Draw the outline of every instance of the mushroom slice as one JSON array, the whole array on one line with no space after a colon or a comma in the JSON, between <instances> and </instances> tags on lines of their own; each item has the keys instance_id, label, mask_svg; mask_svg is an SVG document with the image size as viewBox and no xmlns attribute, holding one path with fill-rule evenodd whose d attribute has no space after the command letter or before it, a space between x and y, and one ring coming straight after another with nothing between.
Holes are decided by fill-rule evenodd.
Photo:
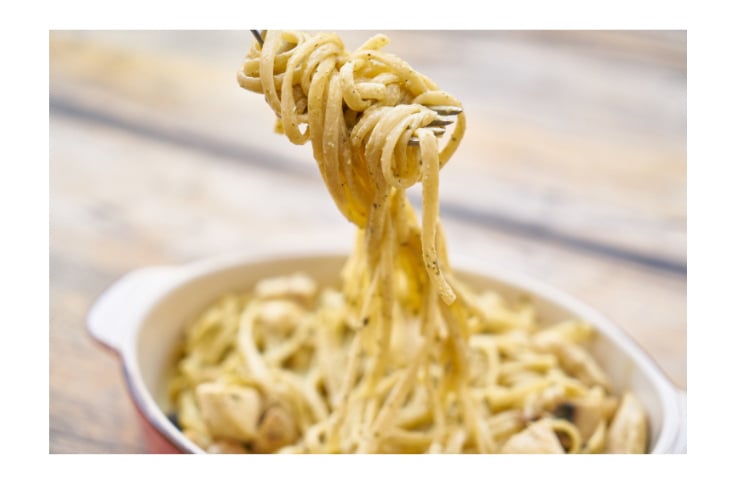
<instances>
[{"instance_id":1,"label":"mushroom slice","mask_svg":"<svg viewBox=\"0 0 742 484\"><path fill-rule=\"evenodd\" d=\"M588 439L594 432L597 428L600 422L604 417L604 410L602 402L596 399L577 399L579 400L566 401L558 405L553 413L555 418L565 420L574 423L583 438Z\"/></svg>"}]
</instances>

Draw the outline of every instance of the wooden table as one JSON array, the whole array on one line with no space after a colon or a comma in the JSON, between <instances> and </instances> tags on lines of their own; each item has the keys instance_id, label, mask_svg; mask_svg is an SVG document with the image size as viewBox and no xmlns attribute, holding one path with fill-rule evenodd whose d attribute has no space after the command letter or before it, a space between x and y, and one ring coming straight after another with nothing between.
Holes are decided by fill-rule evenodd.
<instances>
[{"instance_id":1,"label":"wooden table","mask_svg":"<svg viewBox=\"0 0 742 484\"><path fill-rule=\"evenodd\" d=\"M350 249L353 228L339 215L325 190L307 146L294 146L272 132L273 115L261 97L239 89L234 75L252 39L248 32L51 32L50 37L50 265L50 451L135 453L147 451L115 357L94 343L85 331L85 313L104 289L129 270L154 264L179 263L230 252L346 240ZM444 171L441 185L442 215L452 253L472 254L540 279L573 294L608 315L638 341L681 388L686 384L686 38L685 32L398 32L387 32L393 43L388 47L463 101L470 125L462 147ZM370 34L366 32L343 32L348 47L355 48Z\"/></svg>"}]
</instances>

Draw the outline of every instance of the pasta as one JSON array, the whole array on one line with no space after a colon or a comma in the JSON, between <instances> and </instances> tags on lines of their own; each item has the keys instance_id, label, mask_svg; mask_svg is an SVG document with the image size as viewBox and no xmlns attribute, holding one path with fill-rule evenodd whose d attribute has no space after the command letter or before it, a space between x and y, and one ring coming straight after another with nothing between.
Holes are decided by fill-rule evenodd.
<instances>
[{"instance_id":1,"label":"pasta","mask_svg":"<svg viewBox=\"0 0 742 484\"><path fill-rule=\"evenodd\" d=\"M530 303L506 301L492 290L474 291L453 276L438 215L438 175L463 138L466 117L460 112L441 141L430 128L441 120L437 106L462 107L459 101L401 59L382 50L389 40L379 34L349 53L337 35L269 31L262 45L253 44L237 77L242 88L262 94L277 116L276 129L296 145L310 142L322 177L340 212L359 228L353 249L341 274L342 287L320 287L305 273L263 280L248 294L227 294L204 312L189 330L170 390L185 434L208 452L406 453L411 452L646 452L647 426L645 413L632 393L616 396L606 375L584 347L592 335L591 327L576 320L542 328ZM420 221L404 192L415 183L422 183L423 205Z\"/></svg>"}]
</instances>

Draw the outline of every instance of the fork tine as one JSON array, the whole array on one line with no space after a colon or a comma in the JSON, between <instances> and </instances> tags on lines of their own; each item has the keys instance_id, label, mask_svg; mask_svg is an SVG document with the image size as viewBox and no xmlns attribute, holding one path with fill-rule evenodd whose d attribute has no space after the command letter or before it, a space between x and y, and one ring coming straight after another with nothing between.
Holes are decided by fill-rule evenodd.
<instances>
[{"instance_id":1,"label":"fork tine","mask_svg":"<svg viewBox=\"0 0 742 484\"><path fill-rule=\"evenodd\" d=\"M430 109L434 111L438 114L444 116L457 115L462 113L463 109L459 107L455 106L444 105L442 106L426 106Z\"/></svg>"},{"instance_id":2,"label":"fork tine","mask_svg":"<svg viewBox=\"0 0 742 484\"><path fill-rule=\"evenodd\" d=\"M442 136L445 132L446 131L445 128L439 127L426 127L426 129L428 129L436 136Z\"/></svg>"},{"instance_id":3,"label":"fork tine","mask_svg":"<svg viewBox=\"0 0 742 484\"><path fill-rule=\"evenodd\" d=\"M445 119L438 117L424 127L425 129L429 129L438 137L442 136L445 132L445 127L453 123L454 121L450 119ZM454 116L463 113L463 109L457 106L443 105L435 105L426 107L434 111L440 116ZM408 142L408 146L419 146L419 139L413 135Z\"/></svg>"},{"instance_id":4,"label":"fork tine","mask_svg":"<svg viewBox=\"0 0 742 484\"><path fill-rule=\"evenodd\" d=\"M256 39L260 46L262 47L264 42L261 34L260 31L256 30L250 30L252 34Z\"/></svg>"},{"instance_id":5,"label":"fork tine","mask_svg":"<svg viewBox=\"0 0 742 484\"><path fill-rule=\"evenodd\" d=\"M428 129L437 137L441 136L446 132L445 128L439 127L426 127L423 129ZM411 146L419 146L419 140L416 136L412 136L409 140L408 145Z\"/></svg>"},{"instance_id":6,"label":"fork tine","mask_svg":"<svg viewBox=\"0 0 742 484\"><path fill-rule=\"evenodd\" d=\"M430 123L426 125L428 126L425 127L443 127L451 124L455 121L449 119L437 118Z\"/></svg>"}]
</instances>

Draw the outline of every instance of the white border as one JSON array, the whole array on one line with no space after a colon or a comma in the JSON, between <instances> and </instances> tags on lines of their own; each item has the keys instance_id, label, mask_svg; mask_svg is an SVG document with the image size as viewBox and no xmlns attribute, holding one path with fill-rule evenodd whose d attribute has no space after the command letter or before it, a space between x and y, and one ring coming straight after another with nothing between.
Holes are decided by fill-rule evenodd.
<instances>
[{"instance_id":1,"label":"white border","mask_svg":"<svg viewBox=\"0 0 742 484\"><path fill-rule=\"evenodd\" d=\"M515 2L484 2L480 0L458 0L454 2L378 0L368 2L306 1L261 1L241 2L214 0L207 2L163 2L159 5L151 0L133 0L113 5L102 2L71 0L63 2L49 2L46 12L50 29L247 29L259 23L258 28L353 29L566 29L685 29L689 19L686 2L667 0L626 0L619 2L580 0L523 0Z\"/></svg>"},{"instance_id":2,"label":"white border","mask_svg":"<svg viewBox=\"0 0 742 484\"><path fill-rule=\"evenodd\" d=\"M452 482L474 479L516 479L522 482L533 477L548 482L587 477L604 482L659 479L669 482L720 475L735 464L739 424L735 423L740 397L738 377L730 372L739 367L739 316L732 303L739 298L740 241L738 207L742 207L739 184L739 105L741 80L736 45L741 45L737 14L719 2L698 2L705 6L691 12L686 1L623 1L606 8L605 2L509 2L503 5L455 1L462 14L450 6L428 21L433 10L421 10L401 2L376 2L384 5L376 14L349 9L330 21L322 16L327 9L297 12L285 22L282 15L292 10L279 1L269 9L252 2L234 6L234 2L179 2L177 9L150 1L133 1L121 3L67 1L21 7L5 7L4 20L15 28L4 31L4 67L17 74L4 77L5 175L3 179L3 220L9 227L4 238L2 294L11 295L5 333L15 342L3 355L5 387L27 388L30 381L39 393L2 404L10 427L2 442L5 456L31 452L37 456L47 454L48 360L48 335L41 329L48 316L48 172L43 169L49 146L42 141L48 127L46 102L40 95L48 89L48 66L42 59L48 52L47 28L249 28L255 17L265 25L282 24L312 26L328 23L345 28L458 28L689 28L689 211L689 390L698 425L690 424L690 453L714 459L710 467L694 458L691 475L687 458L678 456L648 461L642 458L577 460L461 458L413 460L356 457L295 459L288 465L273 466L270 458L252 461L183 459L148 457L98 457L52 456L40 464L12 458L6 473L10 476L14 468L29 476L44 471L58 479L73 475L75 482L131 482L136 479L196 482L249 478L259 471L274 481L326 481L327 472L358 482L374 482L392 475L395 480Z\"/></svg>"}]
</instances>

